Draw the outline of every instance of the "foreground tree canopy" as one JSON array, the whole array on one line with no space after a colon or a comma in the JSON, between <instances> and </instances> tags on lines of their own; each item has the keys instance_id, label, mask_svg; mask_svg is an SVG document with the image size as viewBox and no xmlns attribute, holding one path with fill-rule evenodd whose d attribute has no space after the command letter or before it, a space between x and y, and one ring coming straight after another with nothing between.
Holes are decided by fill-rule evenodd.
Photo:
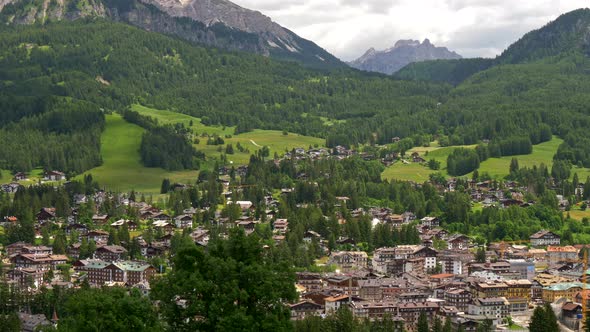
<instances>
[{"instance_id":1,"label":"foreground tree canopy","mask_svg":"<svg viewBox=\"0 0 590 332\"><path fill-rule=\"evenodd\" d=\"M180 250L174 258L174 271L158 282L153 289L153 297L160 301L160 308L170 328L176 331L216 330L221 331L277 331L290 329L290 313L284 302L296 299L296 293L294 287L295 278L294 274L281 258L274 256L272 251L263 251L259 238L255 235L247 237L241 229L232 232L228 241L217 240L205 251L192 245L187 246Z\"/></svg>"}]
</instances>

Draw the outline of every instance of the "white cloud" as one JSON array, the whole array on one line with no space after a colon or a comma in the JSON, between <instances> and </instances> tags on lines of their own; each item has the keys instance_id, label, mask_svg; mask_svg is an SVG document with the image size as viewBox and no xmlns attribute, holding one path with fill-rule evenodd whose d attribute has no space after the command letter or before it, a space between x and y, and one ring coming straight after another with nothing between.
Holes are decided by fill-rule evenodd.
<instances>
[{"instance_id":1,"label":"white cloud","mask_svg":"<svg viewBox=\"0 0 590 332\"><path fill-rule=\"evenodd\" d=\"M363 54L369 48L384 49L390 47L399 39L430 39L435 45L446 46L466 57L494 57L527 32L541 27L561 14L579 8L588 6L588 0L335 0L232 0L236 3L246 8L260 11L280 24L302 36L315 42L343 60L352 60Z\"/></svg>"}]
</instances>

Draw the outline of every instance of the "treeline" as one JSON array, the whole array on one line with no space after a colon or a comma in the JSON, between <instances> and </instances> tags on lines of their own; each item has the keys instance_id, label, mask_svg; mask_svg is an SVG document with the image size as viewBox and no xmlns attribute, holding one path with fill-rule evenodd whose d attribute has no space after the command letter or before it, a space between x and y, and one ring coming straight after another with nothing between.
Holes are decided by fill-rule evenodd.
<instances>
[{"instance_id":1,"label":"treeline","mask_svg":"<svg viewBox=\"0 0 590 332\"><path fill-rule=\"evenodd\" d=\"M556 154L555 159L568 161L575 165L582 167L590 167L590 150L589 146L590 142L590 135L588 135L587 130L582 126L586 124L590 125L590 119L580 119L580 126L568 132L564 139L564 143L560 145Z\"/></svg>"},{"instance_id":2,"label":"treeline","mask_svg":"<svg viewBox=\"0 0 590 332\"><path fill-rule=\"evenodd\" d=\"M156 310L151 301L136 289L129 290L121 287L107 287L96 289L90 287L87 282L82 284L80 288L74 288L66 289L59 286L52 287L51 289L43 288L37 293L32 294L24 292L3 282L0 286L0 322L3 331L21 331L22 325L16 313L26 311L35 314L43 314L49 318L55 313L59 318L59 323L56 328L51 324L47 326L38 326L37 330L50 331L77 331L90 329L116 331L163 331L164 327L157 315Z\"/></svg>"},{"instance_id":3,"label":"treeline","mask_svg":"<svg viewBox=\"0 0 590 332\"><path fill-rule=\"evenodd\" d=\"M511 137L511 138L492 141L487 147L487 151L485 151L486 146L480 146L478 153L480 155L498 158L503 156L524 155L532 153L533 145L529 137ZM535 144L551 140L551 132L548 127L548 132L544 139L539 141ZM487 159L486 157L482 161Z\"/></svg>"},{"instance_id":4,"label":"treeline","mask_svg":"<svg viewBox=\"0 0 590 332\"><path fill-rule=\"evenodd\" d=\"M442 60L419 62L408 65L394 75L398 78L429 81L447 82L457 85L477 73L502 64L519 64L537 61L541 59L567 53L588 51L588 44L584 40L584 30L579 27L590 25L590 10L583 8L565 14L541 28L530 32L526 34L516 42L508 47L501 55L494 59L476 58L453 60Z\"/></svg>"},{"instance_id":5,"label":"treeline","mask_svg":"<svg viewBox=\"0 0 590 332\"><path fill-rule=\"evenodd\" d=\"M503 156L524 155L532 153L533 146L529 137L511 137L511 138L495 140L486 145L481 143L474 149L460 148L454 149L447 159L447 171L449 175L456 176L460 176L465 175L479 168L480 163L491 157L498 158ZM541 136L543 140L537 143L540 143L551 139L551 133L549 130L545 135ZM545 126L546 130L549 127Z\"/></svg>"},{"instance_id":6,"label":"treeline","mask_svg":"<svg viewBox=\"0 0 590 332\"><path fill-rule=\"evenodd\" d=\"M141 158L144 165L148 167L160 167L170 171L189 169L198 169L200 164L197 158L197 152L185 137L175 132L170 127L156 127L143 134L140 149ZM205 157L201 153L200 157Z\"/></svg>"},{"instance_id":7,"label":"treeline","mask_svg":"<svg viewBox=\"0 0 590 332\"><path fill-rule=\"evenodd\" d=\"M148 167L160 167L170 171L189 169L198 169L200 165L200 160L204 159L204 154L198 152L192 145L188 137L189 132L182 124L159 126L157 121L149 117L141 115L137 112L127 109L123 114L124 119L145 128L146 132L143 134L140 146L140 152L142 163Z\"/></svg>"},{"instance_id":8,"label":"treeline","mask_svg":"<svg viewBox=\"0 0 590 332\"><path fill-rule=\"evenodd\" d=\"M317 316L306 317L305 319L293 322L294 332L311 332L318 331L335 332L339 331L360 332L405 331L403 322L399 320L394 320L393 317L386 314L380 320L360 319L355 318L349 307L344 305L324 318ZM434 329L433 332L446 332L447 330L442 330L442 325L441 321L437 319L441 329L440 330ZM418 332L426 332L432 330L428 330L428 321L426 325L427 330L424 331L419 328ZM450 319L447 325L450 327ZM447 332L454 332L451 329Z\"/></svg>"},{"instance_id":9,"label":"treeline","mask_svg":"<svg viewBox=\"0 0 590 332\"><path fill-rule=\"evenodd\" d=\"M448 156L447 161L447 171L449 175L457 176L461 176L469 173L479 168L480 162L480 158L478 154L475 150L471 149L463 148L457 148L459 149L454 149L452 153Z\"/></svg>"},{"instance_id":10,"label":"treeline","mask_svg":"<svg viewBox=\"0 0 590 332\"><path fill-rule=\"evenodd\" d=\"M186 246L179 250L173 261L174 267L173 272L165 276L152 287L152 298L161 302L160 311L169 329L174 331L219 330L225 331L238 329L246 326L255 331L281 331L290 329L290 312L284 301L294 301L297 295L294 287L295 275L290 265L285 262L286 257L280 254L274 246L264 253L260 239L257 235L246 236L243 231L234 229L230 233L229 240L222 240L214 236L210 241L208 251L197 248L193 241L187 236ZM183 308L175 304L178 297L192 304Z\"/></svg>"},{"instance_id":11,"label":"treeline","mask_svg":"<svg viewBox=\"0 0 590 332\"><path fill-rule=\"evenodd\" d=\"M21 186L11 199L11 195L0 191L0 214L4 216L14 216L18 218L18 223L6 227L4 233L0 235L0 243L4 245L21 241L29 243L34 243L36 234L35 229L36 229L37 213L43 208L55 208L55 214L57 218L65 218L71 214L74 200L76 194L86 194L90 195L96 192L99 187L90 175L86 175L82 181L70 181L67 184L56 189L51 185L38 185L26 187ZM84 204L78 208L78 221L90 225L92 216L95 213L94 208L94 204L91 199L88 204ZM109 208L115 204L109 197L98 212L119 215L114 210Z\"/></svg>"},{"instance_id":12,"label":"treeline","mask_svg":"<svg viewBox=\"0 0 590 332\"><path fill-rule=\"evenodd\" d=\"M282 195L280 207L281 218L289 218L290 231L287 237L292 253L300 253L294 257L303 257L306 252L299 248L306 230L314 230L334 244L339 237L347 237L364 244L368 250L379 246L412 242L415 235L402 232L396 233L378 226L372 230L370 220L363 217L353 218L348 211L359 207L381 206L392 208L394 213L399 214L408 211L414 212L418 219L427 216L440 217L443 227L453 231L468 234L492 241L508 238L515 240L526 239L540 228L566 232L568 228L578 226L577 231L585 228L579 223L565 223L561 212L558 208L555 193L549 189L552 184L542 174L550 174L551 170L544 169L530 175L525 175L526 169L519 169L523 185L538 187L525 196L525 201L536 202L531 207L513 207L505 210L492 207L486 208L481 212L473 211L467 180L459 178L455 192L446 193L441 197L436 186L447 184L444 179L433 178L433 183L425 183L419 186L404 182L382 181L379 175L382 168L378 163L362 161L359 157L338 161L334 160L308 161L282 160L279 165L255 155L249 165L247 177L242 178L242 184L249 185L231 199L258 202L256 216L264 216L264 197L267 190L287 188L295 188L294 192ZM573 195L573 187L564 180L565 196ZM311 203L317 206L302 209L296 206ZM500 183L492 181L492 188L500 188ZM347 202L339 201L336 197L349 197ZM345 225L339 225L338 219L346 220ZM564 173L558 166L554 172ZM478 174L477 181L484 181Z\"/></svg>"},{"instance_id":13,"label":"treeline","mask_svg":"<svg viewBox=\"0 0 590 332\"><path fill-rule=\"evenodd\" d=\"M236 126L239 133L257 128L282 130L326 138L328 145L389 144L393 138L426 137L453 145L476 144L484 140L499 141L516 134L530 138L531 144L537 144L552 134L563 136L572 128L583 128L574 122L584 118L583 109L587 102L588 83L582 72L590 66L584 56L573 54L539 63L495 67L479 74L455 88L441 84L401 81L378 75L368 75L345 69L328 72L317 72L289 63L278 62L258 56L202 48L177 40L114 23L82 20L78 22L49 24L43 27L6 27L0 37L0 74L12 83L2 83L8 93L19 95L31 90L50 95L63 95L92 102L107 110L121 110L132 103L140 103L151 107L181 112L202 118L204 124ZM329 126L324 125L323 117L340 120ZM29 113L39 112L39 107L30 106Z\"/></svg>"},{"instance_id":14,"label":"treeline","mask_svg":"<svg viewBox=\"0 0 590 332\"><path fill-rule=\"evenodd\" d=\"M207 330L232 331L246 326L257 331L292 331L289 308L284 302L294 302L297 297L295 286L295 273L282 254L274 245L267 249L263 249L263 243L257 235L246 236L242 230L234 229L227 239L222 239L213 232L207 251L197 247L188 234L177 234L172 238L173 271L151 281L151 291L148 298L137 290L112 287L92 289L85 280L78 287L67 289L56 286L49 289L43 288L33 294L21 292L5 283L0 283L0 319L3 328L19 325L11 318L18 312L25 311L52 317L55 311L59 318L58 331L77 331L89 329L116 331L186 331ZM44 331L56 331L54 327L43 327ZM192 305L179 306L179 300Z\"/></svg>"},{"instance_id":15,"label":"treeline","mask_svg":"<svg viewBox=\"0 0 590 332\"><path fill-rule=\"evenodd\" d=\"M570 161L573 165L583 165L590 150L584 142L588 142L588 134L582 128L590 123L590 119L584 110L584 104L589 103L590 84L584 71L590 68L590 60L582 54L574 52L530 63L506 66L498 66L473 76L451 92L449 99L442 108L443 126L449 128L471 122L471 127L464 129L462 134L455 137L454 142L473 144L477 144L477 137L489 139L491 143L518 135L524 140L518 144L500 144L489 153L511 155L516 148L516 152L528 151L528 144L523 138L529 138L532 145L548 140L551 133L567 139L558 150L557 159Z\"/></svg>"},{"instance_id":16,"label":"treeline","mask_svg":"<svg viewBox=\"0 0 590 332\"><path fill-rule=\"evenodd\" d=\"M97 106L87 102L75 100L58 99L51 97L37 98L33 104L44 103L42 109L34 115L25 112L18 117L15 112L14 121L5 123L0 128L0 139L3 143L0 147L0 168L9 169L15 172L20 171L27 172L40 165L46 169L52 169L74 174L78 174L88 169L98 166L103 162L100 153L100 136L105 124L104 116ZM18 98L13 96L8 98Z\"/></svg>"}]
</instances>

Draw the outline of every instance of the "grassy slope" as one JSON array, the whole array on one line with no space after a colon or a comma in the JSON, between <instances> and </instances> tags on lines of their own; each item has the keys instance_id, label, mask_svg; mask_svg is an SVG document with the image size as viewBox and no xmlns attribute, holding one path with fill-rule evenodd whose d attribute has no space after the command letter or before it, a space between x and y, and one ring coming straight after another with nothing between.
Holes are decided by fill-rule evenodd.
<instances>
[{"instance_id":1,"label":"grassy slope","mask_svg":"<svg viewBox=\"0 0 590 332\"><path fill-rule=\"evenodd\" d=\"M590 210L587 210L583 211L578 208L580 207L576 207L576 208L577 209L566 212L564 215L568 215L566 214L569 213L570 217L577 220L581 220L584 218L590 218Z\"/></svg>"},{"instance_id":2,"label":"grassy slope","mask_svg":"<svg viewBox=\"0 0 590 332\"><path fill-rule=\"evenodd\" d=\"M556 136L551 141L540 144L533 147L533 153L529 155L512 156L497 158L491 158L481 163L479 170L480 174L487 172L493 177L501 178L508 175L510 163L513 157L517 158L520 167L531 167L543 163L550 169L553 163L553 158L559 146L564 141Z\"/></svg>"},{"instance_id":3,"label":"grassy slope","mask_svg":"<svg viewBox=\"0 0 590 332\"><path fill-rule=\"evenodd\" d=\"M588 177L590 177L590 169L588 168L583 168L574 167L571 171L571 178L573 179L574 174L577 173L580 182L585 183Z\"/></svg>"},{"instance_id":4,"label":"grassy slope","mask_svg":"<svg viewBox=\"0 0 590 332\"><path fill-rule=\"evenodd\" d=\"M270 148L271 156L276 152L281 155L287 150L291 150L298 147L307 148L310 146L324 146L324 139L290 133L284 136L281 131L263 130L255 130L251 132L233 136L230 138L223 138L226 144L233 144L235 154L227 156L228 160L238 165L247 164L251 154L258 150L263 146L267 146ZM205 133L212 135L216 134L222 137L226 135L233 135L235 127L206 126L200 123L200 119L187 115L164 110L159 110L153 109L139 105L135 105L131 108L139 113L150 116L158 120L160 124L182 123L188 128L191 120L194 122L192 128L199 136ZM200 138L200 143L194 146L200 151L204 152L208 158L219 158L221 152L218 150L220 146L206 145L207 138ZM250 152L239 152L236 146L238 142L245 148ZM221 146L223 151L225 151L225 146Z\"/></svg>"},{"instance_id":5,"label":"grassy slope","mask_svg":"<svg viewBox=\"0 0 590 332\"><path fill-rule=\"evenodd\" d=\"M390 167L386 168L382 175L383 179L393 179L421 183L429 179L429 175L436 172L423 165L416 163L412 163L406 164L402 162L397 162ZM440 171L443 175L448 176L446 172L446 160L450 153L456 148L462 147L467 148L475 148L475 145L446 147L442 148L437 146L436 144L433 144L429 147L419 147L409 150L406 154L409 161L409 156L414 152L418 152L425 160L435 159L441 163L441 169Z\"/></svg>"},{"instance_id":6,"label":"grassy slope","mask_svg":"<svg viewBox=\"0 0 590 332\"><path fill-rule=\"evenodd\" d=\"M27 179L17 182L24 186L28 186L36 184L40 182L44 183L53 184L59 184L65 181L43 181L44 174L44 170L41 168L36 168L31 171L27 173ZM1 170L2 177L0 179L0 184L5 184L14 182L13 179L13 173L8 170Z\"/></svg>"},{"instance_id":7,"label":"grassy slope","mask_svg":"<svg viewBox=\"0 0 590 332\"><path fill-rule=\"evenodd\" d=\"M563 140L557 137L553 137L551 141L540 144L533 147L533 153L529 155L525 155L513 156L518 159L520 167L530 167L543 163L550 168L553 162L553 157ZM409 164L398 163L386 169L383 173L383 179L394 179L421 182L428 180L430 174L435 173L425 166L413 163ZM495 158L491 158L481 163L479 170L480 174L486 172L493 177L502 178L508 175L510 162L513 157L509 157ZM438 148L435 144L430 147L421 147L410 150L407 154L408 156L413 152L417 152L427 160L433 158L441 162L441 172L446 176L446 159L455 147ZM585 181L586 177L590 175L590 169L573 169L571 173L577 172L581 181ZM466 146L472 148L475 146ZM427 151L428 155L424 156Z\"/></svg>"},{"instance_id":8,"label":"grassy slope","mask_svg":"<svg viewBox=\"0 0 590 332\"><path fill-rule=\"evenodd\" d=\"M110 190L129 191L133 189L139 192L151 194L159 194L162 179L169 178L174 182L182 182L187 183L195 181L199 171L189 171L171 172L158 168L146 168L141 164L139 150L141 139L144 129L136 125L126 122L120 115L106 115L107 126L102 136L102 151L103 165L88 171L100 185Z\"/></svg>"},{"instance_id":9,"label":"grassy slope","mask_svg":"<svg viewBox=\"0 0 590 332\"><path fill-rule=\"evenodd\" d=\"M132 110L140 113L144 115L152 117L158 120L160 124L171 124L182 123L188 128L192 119L193 123L192 129L199 134L206 133L210 135L216 134L222 136L234 134L234 127L208 126L202 124L201 119L184 114L163 110L158 110L135 104L132 106Z\"/></svg>"},{"instance_id":10,"label":"grassy slope","mask_svg":"<svg viewBox=\"0 0 590 332\"><path fill-rule=\"evenodd\" d=\"M0 184L2 184L11 183L12 181L13 176L11 172L8 170L0 169L0 175L1 173L2 177L0 177Z\"/></svg>"}]
</instances>

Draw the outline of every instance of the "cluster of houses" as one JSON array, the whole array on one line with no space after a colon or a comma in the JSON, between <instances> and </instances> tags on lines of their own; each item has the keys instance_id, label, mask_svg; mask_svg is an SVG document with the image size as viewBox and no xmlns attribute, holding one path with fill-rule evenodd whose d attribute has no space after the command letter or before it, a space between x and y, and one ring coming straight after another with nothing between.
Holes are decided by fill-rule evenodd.
<instances>
[{"instance_id":1,"label":"cluster of houses","mask_svg":"<svg viewBox=\"0 0 590 332\"><path fill-rule=\"evenodd\" d=\"M36 215L36 236L40 238L42 227L47 224L60 224L69 239L76 233L78 241L67 246L65 255L54 255L51 247L47 247L18 242L6 246L4 258L0 253L0 259L5 260L6 275L9 282L20 287L32 289L39 289L41 285L49 286L61 273L60 267L72 262L73 272L72 279L56 281L73 286L72 281L87 280L92 286L115 285L124 285L149 290L148 280L158 269L143 261L130 261L127 249L120 245L109 245L110 233L104 229L119 230L125 226L130 233L150 226L154 232L154 238L148 242L141 235L134 237L139 245L141 256L145 259L156 257L165 257L169 254L174 233L186 229L191 229L190 236L198 246L206 246L209 241L209 231L202 227L194 227L195 215L205 210L190 208L183 210L181 214L173 216L145 202L134 202L123 196L119 196L118 203L136 211L137 220L116 219L104 214L94 214L90 223L82 223L77 220L76 206L72 210L72 215L67 218L58 218L54 207L41 208ZM232 202L228 199L228 204L237 204L241 209L244 216L234 220L222 217L220 212L216 210L216 222L228 228L239 227L250 235L261 221L249 216L254 214L254 204L249 201ZM273 233L276 242L284 241L289 224L287 219L275 218L274 210L267 210L267 220L272 220ZM82 204L92 200L99 206L105 202L108 194L101 191L91 196L77 195L74 200L74 204ZM96 249L90 258L80 259L83 242L94 244ZM0 220L0 225L7 227L18 223L18 218L10 215ZM269 195L266 199L268 208L277 208L278 202Z\"/></svg>"},{"instance_id":2,"label":"cluster of houses","mask_svg":"<svg viewBox=\"0 0 590 332\"><path fill-rule=\"evenodd\" d=\"M403 322L407 331L414 331L420 314L425 313L432 324L436 316L444 320L449 318L455 328L461 327L466 331L476 331L479 324L490 319L496 327L505 323L507 317L520 317L522 325L528 324L533 306L545 303L553 303L562 323L575 330L580 325L581 302L586 301L590 306L590 292L586 295L585 290L590 287L584 283L585 266L579 255L584 246L560 246L559 235L543 230L531 235L530 246L501 243L492 243L486 252L486 261L475 262L474 248L469 237L458 234L451 235L435 226L423 238L425 243L418 245L404 245L376 249L370 257L365 251L333 251L327 263L336 267L336 272L323 274L307 272L297 274L297 288L300 294L300 301L291 305L292 319L297 320L313 315L322 316L328 315L342 306L348 306L355 317L377 320L387 315L396 321ZM449 245L435 250L427 241L432 236L439 237ZM430 224L433 220L428 218L422 221Z\"/></svg>"},{"instance_id":3,"label":"cluster of houses","mask_svg":"<svg viewBox=\"0 0 590 332\"><path fill-rule=\"evenodd\" d=\"M484 260L476 261L475 252L480 248L469 236L450 232L440 227L440 219L434 216L418 217L410 211L399 214L388 208L377 207L350 211L353 217L370 216L373 226L386 225L396 230L413 224L419 236L419 244L377 248L370 254L359 249L354 238L340 238L336 241L340 249L329 252L327 239L311 229L304 233L303 242L307 244L316 243L329 255L326 265L333 266L333 273L298 272L296 287L300 294L298 302L290 304L292 319L297 320L313 315L325 316L347 305L355 317L377 320L387 315L404 326L409 331L415 331L419 315L425 314L431 322L437 317L450 319L455 328L461 327L466 331L474 331L483 320L492 320L495 325L501 325L507 317L528 317L533 306L542 303L559 303L559 318L565 324L574 328L579 325L578 313L584 300L590 304L586 291L584 263L580 259L581 246L562 246L560 236L545 229L530 235L528 245L493 243L487 246ZM130 260L128 251L124 246L109 244L109 233L103 229L126 229L136 232L148 226L153 228L155 236L148 241L141 236L136 236L142 259L168 256L175 233L187 229L196 245L205 246L209 243L209 230L195 226L196 215L205 211L189 207L175 217L145 202L134 202L121 195L117 202L136 211L137 219L112 218L108 215L93 214L91 224L78 222L75 207L71 216L65 220L56 217L56 208L44 207L36 215L38 232L46 223L60 223L67 235L77 234L79 241L66 247L66 255L54 255L52 248L24 243L13 243L4 248L8 282L20 287L33 289L57 283L71 288L76 281L86 281L93 286L117 285L137 288L149 292L149 280L162 268L143 261ZM215 222L227 229L237 227L251 235L263 221L270 224L275 243L284 242L289 231L289 220L277 218L278 201L269 194L265 197L266 214L254 219L255 205L249 201L233 201L228 180L223 185L227 204L238 205L243 215L236 220L221 216L221 211L215 211ZM506 183L501 191L493 183L468 181L473 200L485 204L524 205L521 192L516 184ZM91 197L81 195L75 196L74 203L82 204L92 200L99 206L107 200L107 193L99 192ZM83 242L92 242L97 246L91 257L81 256ZM7 216L0 222L4 226L17 223L17 217ZM353 155L351 151L337 147L333 153L342 156ZM64 268L69 261L74 272L68 280ZM291 152L304 157L317 151L296 150ZM444 190L455 190L456 183L451 179ZM337 197L337 205L345 205L349 198ZM283 189L282 194L289 195L294 189ZM343 225L346 221L339 213L338 222ZM329 152L317 149L320 157ZM238 172L247 172L247 167L241 167Z\"/></svg>"},{"instance_id":4,"label":"cluster of houses","mask_svg":"<svg viewBox=\"0 0 590 332\"><path fill-rule=\"evenodd\" d=\"M77 273L75 277L80 280L86 279L90 285L99 286L121 283L126 286L136 286L140 284L149 290L148 280L156 272L155 268L144 262L124 260L127 256L127 251L124 247L117 245L106 245L105 236L108 240L108 233L100 231L93 231L83 235L91 239L97 239L98 246L91 259L74 261L73 268ZM11 266L7 271L8 282L17 286L22 289L39 289L41 285L49 285L57 283L63 286L72 287L71 280L64 279L56 281L52 275L60 273L62 267L69 269L67 262L78 259L80 246L76 244L69 246L67 255L55 255L51 247L33 245L20 242L6 246L5 251Z\"/></svg>"},{"instance_id":5,"label":"cluster of houses","mask_svg":"<svg viewBox=\"0 0 590 332\"><path fill-rule=\"evenodd\" d=\"M525 200L525 195L527 188L520 186L516 181L505 181L501 182L489 180L479 182L471 179L467 181L467 190L471 197L473 203L481 203L483 207L496 206L502 208L506 208L513 206L527 207L535 204L535 202ZM570 203L563 195L556 195L558 205L561 210L565 210L569 207ZM447 180L446 187L438 189L449 191L455 191L458 182L456 178L451 178ZM581 196L583 192L583 184L576 188L576 194Z\"/></svg>"},{"instance_id":6,"label":"cluster of houses","mask_svg":"<svg viewBox=\"0 0 590 332\"><path fill-rule=\"evenodd\" d=\"M0 185L0 190L6 193L12 194L17 192L21 186L20 182L25 181L29 179L27 174L23 172L18 172L13 175L12 182ZM65 181L66 177L65 173L58 171L45 171L43 175L42 181L51 181L55 182L60 181Z\"/></svg>"}]
</instances>

